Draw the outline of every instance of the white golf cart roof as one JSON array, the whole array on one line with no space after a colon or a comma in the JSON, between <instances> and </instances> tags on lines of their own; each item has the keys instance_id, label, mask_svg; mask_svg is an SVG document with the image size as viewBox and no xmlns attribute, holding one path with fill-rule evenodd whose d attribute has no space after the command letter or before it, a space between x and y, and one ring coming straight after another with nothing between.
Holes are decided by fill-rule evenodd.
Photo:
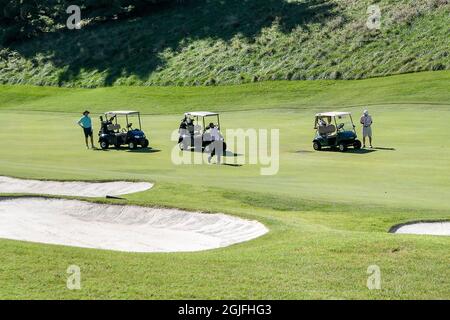
<instances>
[{"instance_id":1,"label":"white golf cart roof","mask_svg":"<svg viewBox=\"0 0 450 320\"><path fill-rule=\"evenodd\" d=\"M139 111L111 111L104 113L109 116L120 115L135 115L139 114Z\"/></svg>"},{"instance_id":2,"label":"white golf cart roof","mask_svg":"<svg viewBox=\"0 0 450 320\"><path fill-rule=\"evenodd\" d=\"M352 114L349 112L326 112L324 113L320 113L316 114L316 117L334 117L350 115Z\"/></svg>"},{"instance_id":3,"label":"white golf cart roof","mask_svg":"<svg viewBox=\"0 0 450 320\"><path fill-rule=\"evenodd\" d=\"M215 116L219 114L217 113L202 111L198 111L200 112L188 112L184 114L187 116L201 117L214 116Z\"/></svg>"}]
</instances>

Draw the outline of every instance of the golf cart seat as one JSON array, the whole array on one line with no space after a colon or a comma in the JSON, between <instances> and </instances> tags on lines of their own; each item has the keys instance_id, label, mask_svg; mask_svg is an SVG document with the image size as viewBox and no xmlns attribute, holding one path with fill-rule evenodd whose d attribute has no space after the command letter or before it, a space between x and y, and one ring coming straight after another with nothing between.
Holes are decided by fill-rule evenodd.
<instances>
[{"instance_id":1,"label":"golf cart seat","mask_svg":"<svg viewBox=\"0 0 450 320\"><path fill-rule=\"evenodd\" d=\"M210 133L211 132L205 132L203 135L203 141L212 141L212 137Z\"/></svg>"},{"instance_id":2,"label":"golf cart seat","mask_svg":"<svg viewBox=\"0 0 450 320\"><path fill-rule=\"evenodd\" d=\"M111 131L116 131L120 130L121 127L120 124L109 124L107 127L108 130Z\"/></svg>"},{"instance_id":3,"label":"golf cart seat","mask_svg":"<svg viewBox=\"0 0 450 320\"><path fill-rule=\"evenodd\" d=\"M200 134L202 127L200 125L196 125L195 124L194 129L195 134Z\"/></svg>"},{"instance_id":4,"label":"golf cart seat","mask_svg":"<svg viewBox=\"0 0 450 320\"><path fill-rule=\"evenodd\" d=\"M336 131L336 129L335 125L331 124L324 126L319 126L318 131L320 135L330 135Z\"/></svg>"}]
</instances>

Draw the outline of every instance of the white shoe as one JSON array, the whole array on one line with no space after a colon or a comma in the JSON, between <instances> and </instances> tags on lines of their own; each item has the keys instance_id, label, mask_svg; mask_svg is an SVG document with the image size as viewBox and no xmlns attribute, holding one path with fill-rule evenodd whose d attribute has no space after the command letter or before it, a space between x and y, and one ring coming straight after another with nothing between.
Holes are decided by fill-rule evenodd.
<instances>
[{"instance_id":1,"label":"white shoe","mask_svg":"<svg viewBox=\"0 0 450 320\"><path fill-rule=\"evenodd\" d=\"M211 161L212 157L208 156L208 163L211 164Z\"/></svg>"}]
</instances>

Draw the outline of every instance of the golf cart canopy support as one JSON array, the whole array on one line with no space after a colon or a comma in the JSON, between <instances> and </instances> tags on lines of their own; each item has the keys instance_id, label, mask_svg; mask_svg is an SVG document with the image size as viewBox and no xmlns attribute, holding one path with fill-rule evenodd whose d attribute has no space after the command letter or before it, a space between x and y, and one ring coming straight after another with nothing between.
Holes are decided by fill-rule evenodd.
<instances>
[{"instance_id":1,"label":"golf cart canopy support","mask_svg":"<svg viewBox=\"0 0 450 320\"><path fill-rule=\"evenodd\" d=\"M332 121L337 128L338 124L336 120L336 118L339 118L348 116L350 119L354 129L355 125L354 127L352 116L350 112L338 112L334 111L336 112L329 112L319 113L315 115L315 118L314 129L318 129L318 125L319 119L328 118L329 122Z\"/></svg>"},{"instance_id":2,"label":"golf cart canopy support","mask_svg":"<svg viewBox=\"0 0 450 320\"><path fill-rule=\"evenodd\" d=\"M196 112L188 112L184 114L186 118L187 117L190 117L195 118L196 123L199 124L199 118L203 119L202 120L203 128L202 128L205 133L206 129L206 123L205 118L210 117L215 117L217 122L217 126L218 126L220 130L220 118L218 113L203 111L198 111Z\"/></svg>"},{"instance_id":3,"label":"golf cart canopy support","mask_svg":"<svg viewBox=\"0 0 450 320\"><path fill-rule=\"evenodd\" d=\"M219 115L218 114L218 113L209 112L201 111L199 112L191 112L185 113L185 116L202 117L215 116Z\"/></svg>"},{"instance_id":4,"label":"golf cart canopy support","mask_svg":"<svg viewBox=\"0 0 450 320\"><path fill-rule=\"evenodd\" d=\"M351 113L349 112L326 112L324 113L320 113L316 114L316 117L335 117L340 116L351 115Z\"/></svg>"},{"instance_id":5,"label":"golf cart canopy support","mask_svg":"<svg viewBox=\"0 0 450 320\"><path fill-rule=\"evenodd\" d=\"M121 115L125 116L130 115L137 115L140 113L137 111L108 111L110 112L106 112L105 115L110 116Z\"/></svg>"}]
</instances>

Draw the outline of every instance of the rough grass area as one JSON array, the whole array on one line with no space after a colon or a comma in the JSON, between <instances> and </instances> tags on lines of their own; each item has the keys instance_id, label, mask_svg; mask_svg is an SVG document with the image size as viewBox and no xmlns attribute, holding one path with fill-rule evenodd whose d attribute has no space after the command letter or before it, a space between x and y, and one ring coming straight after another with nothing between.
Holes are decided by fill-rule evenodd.
<instances>
[{"instance_id":1,"label":"rough grass area","mask_svg":"<svg viewBox=\"0 0 450 320\"><path fill-rule=\"evenodd\" d=\"M0 49L0 83L79 87L97 87L111 85L208 85L235 84L269 80L344 79L356 79L429 70L444 70L450 68L449 42L450 5L448 0L425 0L407 1L387 0L375 1L381 8L382 20L381 30L370 30L365 26L369 16L367 9L374 1L338 0L244 0L189 0L185 5L131 20L115 21L98 25L89 25L78 31L62 31L42 35L35 39Z\"/></svg>"}]
</instances>

